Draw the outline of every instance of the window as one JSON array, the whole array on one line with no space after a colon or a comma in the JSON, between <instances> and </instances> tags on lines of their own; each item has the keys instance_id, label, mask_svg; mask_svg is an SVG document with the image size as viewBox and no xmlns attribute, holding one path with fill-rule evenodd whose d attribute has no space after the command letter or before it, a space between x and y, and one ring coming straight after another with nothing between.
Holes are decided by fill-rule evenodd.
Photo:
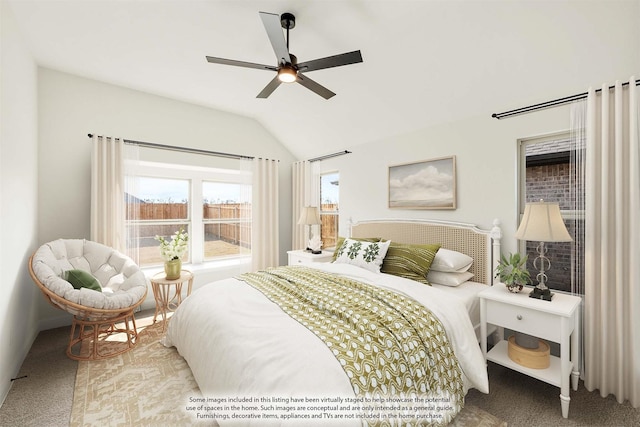
<instances>
[{"instance_id":1,"label":"window","mask_svg":"<svg viewBox=\"0 0 640 427\"><path fill-rule=\"evenodd\" d=\"M158 249L159 243L153 238L158 235L168 238L176 231L182 228L189 234L190 228L189 203L190 181L185 179L174 179L138 176L129 178L134 181L127 184L129 188L136 188L135 194L126 193L127 235L132 237L127 241L127 253L141 266L162 264L163 260ZM190 250L183 256L183 262L189 262Z\"/></svg>"},{"instance_id":2,"label":"window","mask_svg":"<svg viewBox=\"0 0 640 427\"><path fill-rule=\"evenodd\" d=\"M234 183L220 182L207 182L202 185L203 191L204 257L205 261L226 257L250 254L251 218L251 204L246 202L247 197L243 197L243 192L247 190L243 185Z\"/></svg>"},{"instance_id":3,"label":"window","mask_svg":"<svg viewBox=\"0 0 640 427\"><path fill-rule=\"evenodd\" d=\"M251 196L250 173L242 171L147 162L136 162L136 176L126 176L126 198L127 252L141 267L156 266L163 263L155 236L160 235L168 238L176 231L182 228L189 233L189 249L182 261L198 264L217 260L251 256Z\"/></svg>"},{"instance_id":4,"label":"window","mask_svg":"<svg viewBox=\"0 0 640 427\"><path fill-rule=\"evenodd\" d=\"M548 287L556 290L581 292L584 275L583 263L584 255L584 212L580 207L579 201L584 199L584 189L576 177L576 166L580 167L581 157L575 148L568 132L520 141L520 219L522 217L526 203L541 200L558 203L567 229L574 242L545 242L548 251L546 255L551 263L551 268L548 272ZM536 276L538 269L533 267L533 263L537 255L536 248L539 242L526 241L521 243L521 252L529 255L528 266L533 282L537 283Z\"/></svg>"},{"instance_id":5,"label":"window","mask_svg":"<svg viewBox=\"0 0 640 427\"><path fill-rule=\"evenodd\" d=\"M337 241L339 224L339 172L320 174L320 205L321 227L321 238L324 248L330 248L335 247Z\"/></svg>"}]
</instances>

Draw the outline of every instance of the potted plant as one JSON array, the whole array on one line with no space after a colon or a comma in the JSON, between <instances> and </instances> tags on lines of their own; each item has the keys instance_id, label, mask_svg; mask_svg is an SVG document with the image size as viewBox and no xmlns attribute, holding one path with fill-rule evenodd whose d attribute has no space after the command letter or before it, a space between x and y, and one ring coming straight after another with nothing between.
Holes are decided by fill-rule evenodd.
<instances>
[{"instance_id":1,"label":"potted plant","mask_svg":"<svg viewBox=\"0 0 640 427\"><path fill-rule=\"evenodd\" d=\"M508 290L515 293L521 291L526 284L530 283L530 274L526 267L528 255L522 256L518 253L511 253L508 260L503 254L496 269L496 276L501 282L505 284Z\"/></svg>"},{"instance_id":2,"label":"potted plant","mask_svg":"<svg viewBox=\"0 0 640 427\"><path fill-rule=\"evenodd\" d=\"M154 239L160 241L160 252L165 261L164 267L166 275L166 279L173 280L177 279L181 276L182 262L182 258L188 248L188 234L181 228L172 235L170 240L165 239L163 236L156 235Z\"/></svg>"}]
</instances>

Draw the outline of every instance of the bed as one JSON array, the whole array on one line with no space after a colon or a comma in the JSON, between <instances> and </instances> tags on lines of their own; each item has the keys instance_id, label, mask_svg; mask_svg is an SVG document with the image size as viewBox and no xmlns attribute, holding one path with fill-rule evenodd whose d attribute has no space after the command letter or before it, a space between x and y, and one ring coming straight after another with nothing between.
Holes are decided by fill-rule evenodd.
<instances>
[{"instance_id":1,"label":"bed","mask_svg":"<svg viewBox=\"0 0 640 427\"><path fill-rule=\"evenodd\" d=\"M492 284L494 270L500 251L500 231L496 222L492 230L482 230L470 224L409 220L371 220L351 224L349 242L372 240L400 246L439 243L440 249L471 257L473 261L465 272L474 276L457 286L434 283L430 286L397 275L380 272L349 263L335 262L277 268L214 282L198 289L174 312L162 344L175 347L188 363L204 397L186 403L196 420L215 419L221 426L232 425L446 425L464 405L464 395L470 387L488 393L486 366L474 330L479 322L477 292ZM390 325L377 325L368 316L390 319ZM319 319L316 312L335 309L340 311ZM313 307L301 306L303 298L318 303ZM356 336L362 328L370 335Z\"/></svg>"},{"instance_id":2,"label":"bed","mask_svg":"<svg viewBox=\"0 0 640 427\"><path fill-rule=\"evenodd\" d=\"M495 277L495 270L500 260L502 234L499 220L494 220L491 229L486 230L480 229L472 224L442 221L432 221L386 219L364 221L353 224L351 228L351 237L363 237L380 234L389 240L410 244L419 244L427 242L438 242L442 244L442 248L463 253L475 260L468 271L473 274L473 278L457 286L441 285L432 280L431 285L436 288L462 299L466 307L473 325L477 338L480 339L480 306L477 294L487 287L492 285Z\"/></svg>"}]
</instances>

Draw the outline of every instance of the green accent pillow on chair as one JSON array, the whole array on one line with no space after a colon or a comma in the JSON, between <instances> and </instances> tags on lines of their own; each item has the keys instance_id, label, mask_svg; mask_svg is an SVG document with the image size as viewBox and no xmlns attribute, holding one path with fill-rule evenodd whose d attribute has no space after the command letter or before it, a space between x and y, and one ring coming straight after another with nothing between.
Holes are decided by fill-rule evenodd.
<instances>
[{"instance_id":1,"label":"green accent pillow on chair","mask_svg":"<svg viewBox=\"0 0 640 427\"><path fill-rule=\"evenodd\" d=\"M76 269L74 270L69 270L62 273L62 278L72 284L75 289L86 288L97 291L102 292L102 288L98 280L89 273L83 270Z\"/></svg>"}]
</instances>

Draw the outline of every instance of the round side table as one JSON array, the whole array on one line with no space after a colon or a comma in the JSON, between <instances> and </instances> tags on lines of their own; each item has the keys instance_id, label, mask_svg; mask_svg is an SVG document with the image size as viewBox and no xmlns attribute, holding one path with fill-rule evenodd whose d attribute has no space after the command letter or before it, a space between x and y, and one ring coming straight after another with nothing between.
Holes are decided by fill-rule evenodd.
<instances>
[{"instance_id":1,"label":"round side table","mask_svg":"<svg viewBox=\"0 0 640 427\"><path fill-rule=\"evenodd\" d=\"M154 275L150 280L156 305L153 321L155 324L158 313L161 314L163 322L163 332L166 327L166 317L167 311L175 311L182 301L182 287L184 283L188 283L187 290L187 296L191 295L193 280L193 274L187 270L181 270L181 274L179 278L171 280L166 279L165 272L160 272ZM172 286L175 286L174 292L172 296Z\"/></svg>"}]
</instances>

